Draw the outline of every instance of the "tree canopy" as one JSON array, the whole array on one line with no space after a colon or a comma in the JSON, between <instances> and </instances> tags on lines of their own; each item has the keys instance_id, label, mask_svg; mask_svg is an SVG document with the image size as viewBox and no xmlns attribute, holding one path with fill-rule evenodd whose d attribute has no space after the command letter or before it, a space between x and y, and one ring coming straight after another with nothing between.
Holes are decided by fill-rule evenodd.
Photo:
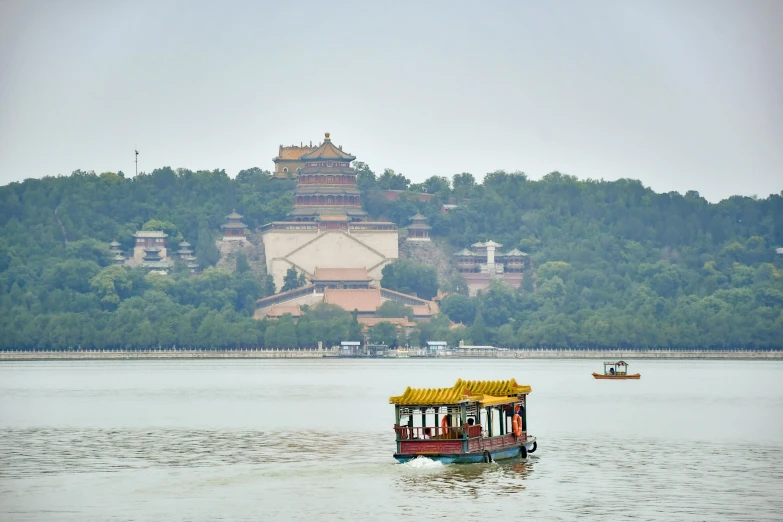
<instances>
[{"instance_id":1,"label":"tree canopy","mask_svg":"<svg viewBox=\"0 0 783 522\"><path fill-rule=\"evenodd\" d=\"M783 245L783 193L763 198L735 196L714 204L695 193L657 193L634 180L583 180L556 172L535 181L518 172L493 171L480 182L471 173L431 177L418 184L389 169L378 177L367 164L355 163L366 212L373 218L388 219L402 226L418 211L428 218L436 244L451 252L490 238L503 244L502 252L516 248L529 254L533 270L526 272L520 289L494 284L474 298L466 296L465 280L457 275L439 282L434 267L403 259L384 267L382 286L432 299L439 288L452 293L442 301L441 315L419 325L408 338L395 330L395 341L416 344L432 340L482 342L511 347L705 347L783 347L783 258L774 252ZM270 275L253 273L246 259L238 255L236 272L213 267L220 256L213 242L226 215L235 207L251 229L285 217L292 207L293 180L277 179L259 168L244 169L233 180L223 170L195 171L164 168L130 178L121 173L75 172L69 176L30 179L0 188L0 348L30 348L178 346L223 347L242 345L305 346L362 338L357 318L346 311L311 306L300 319L253 320L254 301L275 291ZM166 230L172 242L181 238L192 242L203 273L193 276L179 269L164 277L113 264L107 243L117 240L126 253L134 246L133 232L143 228ZM390 317L408 315L391 304L382 312ZM383 196L383 190L400 190L392 201ZM386 325L375 334L389 341ZM444 213L443 203L456 204Z\"/></svg>"}]
</instances>

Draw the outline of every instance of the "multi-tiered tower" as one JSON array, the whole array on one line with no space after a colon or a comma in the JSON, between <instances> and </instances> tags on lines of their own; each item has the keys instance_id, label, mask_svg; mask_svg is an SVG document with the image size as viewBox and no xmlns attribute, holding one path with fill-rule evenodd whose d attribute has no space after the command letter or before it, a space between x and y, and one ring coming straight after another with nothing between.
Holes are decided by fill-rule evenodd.
<instances>
[{"instance_id":1,"label":"multi-tiered tower","mask_svg":"<svg viewBox=\"0 0 783 522\"><path fill-rule=\"evenodd\" d=\"M122 255L122 251L120 249L120 243L115 240L110 243L110 253L112 256L114 264L118 264L122 265L125 261L125 257Z\"/></svg>"},{"instance_id":2,"label":"multi-tiered tower","mask_svg":"<svg viewBox=\"0 0 783 522\"><path fill-rule=\"evenodd\" d=\"M298 159L304 165L298 169L297 186L294 196L294 207L287 221L272 222L261 227L268 273L272 275L278 288L282 287L285 274L292 267L311 281L317 268L364 269L376 283L381 280L383 266L398 258L398 232L395 223L367 221L367 212L362 210L360 193L356 183L356 171L350 166L355 157L332 143L330 134L326 133L324 142L312 151L301 155Z\"/></svg>"},{"instance_id":3,"label":"multi-tiered tower","mask_svg":"<svg viewBox=\"0 0 783 522\"><path fill-rule=\"evenodd\" d=\"M232 240L241 242L246 240L246 232L247 226L241 221L243 216L238 214L234 209L232 213L226 216L226 223L220 226L224 229L224 235L223 240L226 241Z\"/></svg>"},{"instance_id":4,"label":"multi-tiered tower","mask_svg":"<svg viewBox=\"0 0 783 522\"><path fill-rule=\"evenodd\" d=\"M411 222L408 226L408 241L430 241L429 233L432 227L427 224L427 218L419 213L416 214L416 215L410 218Z\"/></svg>"},{"instance_id":5,"label":"multi-tiered tower","mask_svg":"<svg viewBox=\"0 0 783 522\"><path fill-rule=\"evenodd\" d=\"M356 157L345 152L331 142L330 133L326 132L324 143L312 152L302 155L300 159L305 165L299 172L293 210L290 215L294 221L320 221L337 224L365 220L367 214L361 208L360 192L356 185L356 171L349 165ZM332 228L346 228L341 225Z\"/></svg>"},{"instance_id":6,"label":"multi-tiered tower","mask_svg":"<svg viewBox=\"0 0 783 522\"><path fill-rule=\"evenodd\" d=\"M179 245L179 249L176 253L179 259L185 263L186 263L188 269L191 274L195 274L198 270L198 266L197 259L193 254L194 253L191 247L192 245L186 241L182 241Z\"/></svg>"}]
</instances>

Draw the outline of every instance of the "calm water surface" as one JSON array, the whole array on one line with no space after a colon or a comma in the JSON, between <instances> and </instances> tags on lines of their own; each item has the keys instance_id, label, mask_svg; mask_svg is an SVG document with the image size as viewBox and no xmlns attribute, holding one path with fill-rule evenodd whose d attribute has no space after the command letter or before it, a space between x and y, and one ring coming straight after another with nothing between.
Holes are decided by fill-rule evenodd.
<instances>
[{"instance_id":1,"label":"calm water surface","mask_svg":"<svg viewBox=\"0 0 783 522\"><path fill-rule=\"evenodd\" d=\"M630 370L642 372L641 381L594 381L589 373L600 368L600 361L535 360L233 361L112 361L0 363L0 520L431 520L476 518L486 521L516 516L529 520L783 520L783 362L672 361L633 361ZM516 379L533 387L528 409L530 433L538 436L539 450L528 458L487 465L447 466L426 462L395 464L390 397L407 387L450 386L457 379Z\"/></svg>"}]
</instances>

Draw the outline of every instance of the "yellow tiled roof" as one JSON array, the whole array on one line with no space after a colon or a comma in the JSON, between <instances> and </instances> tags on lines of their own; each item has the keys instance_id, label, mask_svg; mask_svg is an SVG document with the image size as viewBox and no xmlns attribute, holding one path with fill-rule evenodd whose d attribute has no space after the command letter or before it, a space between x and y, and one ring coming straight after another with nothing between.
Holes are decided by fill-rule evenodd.
<instances>
[{"instance_id":1,"label":"yellow tiled roof","mask_svg":"<svg viewBox=\"0 0 783 522\"><path fill-rule=\"evenodd\" d=\"M301 307L298 305L285 305L277 304L272 306L270 310L267 314L268 317L273 318L277 318L281 317L286 314L290 314L294 317L301 317Z\"/></svg>"},{"instance_id":2,"label":"yellow tiled roof","mask_svg":"<svg viewBox=\"0 0 783 522\"><path fill-rule=\"evenodd\" d=\"M340 306L350 312L357 310L361 313L375 312L381 304L381 297L380 290L376 288L360 289L344 289L326 288L324 291L324 303L333 304Z\"/></svg>"},{"instance_id":3,"label":"yellow tiled roof","mask_svg":"<svg viewBox=\"0 0 783 522\"><path fill-rule=\"evenodd\" d=\"M279 154L274 160L276 161L281 160L300 160L301 156L308 153L315 151L318 147L299 146L281 146Z\"/></svg>"},{"instance_id":4,"label":"yellow tiled roof","mask_svg":"<svg viewBox=\"0 0 783 522\"><path fill-rule=\"evenodd\" d=\"M322 145L313 151L302 155L299 159L304 160L333 159L342 160L353 161L356 157L344 152L339 148L332 144L329 133L325 133L325 139Z\"/></svg>"},{"instance_id":5,"label":"yellow tiled roof","mask_svg":"<svg viewBox=\"0 0 783 522\"><path fill-rule=\"evenodd\" d=\"M473 394L486 394L496 396L513 395L521 393L530 393L530 386L517 384L515 379L499 381L466 381L459 379L455 386L462 386Z\"/></svg>"},{"instance_id":6,"label":"yellow tiled roof","mask_svg":"<svg viewBox=\"0 0 783 522\"><path fill-rule=\"evenodd\" d=\"M517 384L515 379L500 381L466 381L459 378L452 388L429 388L415 389L408 387L402 395L390 397L390 403L400 405L438 405L455 404L463 402L480 402L484 401L494 404L505 402L497 399L505 397L515 397L520 394L529 394L532 390L530 386Z\"/></svg>"}]
</instances>

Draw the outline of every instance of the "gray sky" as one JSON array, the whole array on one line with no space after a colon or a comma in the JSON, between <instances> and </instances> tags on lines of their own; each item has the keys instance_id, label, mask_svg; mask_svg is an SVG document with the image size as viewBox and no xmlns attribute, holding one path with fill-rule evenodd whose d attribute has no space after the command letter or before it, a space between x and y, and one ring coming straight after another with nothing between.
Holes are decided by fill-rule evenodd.
<instances>
[{"instance_id":1,"label":"gray sky","mask_svg":"<svg viewBox=\"0 0 783 522\"><path fill-rule=\"evenodd\" d=\"M0 0L0 183L82 170L134 172L134 147L140 150L139 171L165 166L205 169L224 168L230 174L255 166L270 170L279 145L322 140L324 132L378 172L389 167L415 180L467 171L479 177L494 169L522 170L535 179L555 169L582 178L636 178L657 191L696 190L713 202L734 194L766 196L783 188L783 0L700 1L486 2L272 2L22 1Z\"/></svg>"}]
</instances>

